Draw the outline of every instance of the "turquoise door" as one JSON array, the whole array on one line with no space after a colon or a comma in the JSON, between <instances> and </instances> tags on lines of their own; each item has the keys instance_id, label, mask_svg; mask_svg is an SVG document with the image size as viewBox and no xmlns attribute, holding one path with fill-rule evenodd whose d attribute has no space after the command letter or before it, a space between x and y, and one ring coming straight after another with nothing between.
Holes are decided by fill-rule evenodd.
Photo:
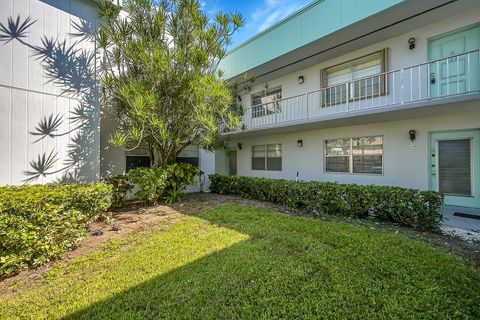
<instances>
[{"instance_id":1,"label":"turquoise door","mask_svg":"<svg viewBox=\"0 0 480 320\"><path fill-rule=\"evenodd\" d=\"M428 59L433 62L429 64L430 97L438 97L465 93L479 90L479 53L471 51L480 49L480 26L479 24L429 39L428 46Z\"/></svg>"},{"instance_id":2,"label":"turquoise door","mask_svg":"<svg viewBox=\"0 0 480 320\"><path fill-rule=\"evenodd\" d=\"M430 134L430 159L429 163L430 189L435 191L439 191L445 193L445 204L455 206L480 208L480 130L467 130L463 131L455 131L435 132Z\"/></svg>"}]
</instances>

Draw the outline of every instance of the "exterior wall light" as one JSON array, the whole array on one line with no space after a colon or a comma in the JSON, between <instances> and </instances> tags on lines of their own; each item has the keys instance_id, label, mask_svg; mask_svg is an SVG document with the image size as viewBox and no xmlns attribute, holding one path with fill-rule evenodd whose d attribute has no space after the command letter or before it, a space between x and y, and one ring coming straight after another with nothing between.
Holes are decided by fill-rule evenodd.
<instances>
[{"instance_id":1,"label":"exterior wall light","mask_svg":"<svg viewBox=\"0 0 480 320\"><path fill-rule=\"evenodd\" d=\"M240 95L238 95L237 98L240 103L242 100L242 99Z\"/></svg>"},{"instance_id":2,"label":"exterior wall light","mask_svg":"<svg viewBox=\"0 0 480 320\"><path fill-rule=\"evenodd\" d=\"M297 146L300 147L298 148L303 147L303 140L297 140Z\"/></svg>"},{"instance_id":3,"label":"exterior wall light","mask_svg":"<svg viewBox=\"0 0 480 320\"><path fill-rule=\"evenodd\" d=\"M415 49L415 47L416 39L413 37L408 40L409 45L409 49L411 50Z\"/></svg>"},{"instance_id":4,"label":"exterior wall light","mask_svg":"<svg viewBox=\"0 0 480 320\"><path fill-rule=\"evenodd\" d=\"M239 150L242 150L242 143L238 143L237 145Z\"/></svg>"},{"instance_id":5,"label":"exterior wall light","mask_svg":"<svg viewBox=\"0 0 480 320\"><path fill-rule=\"evenodd\" d=\"M299 76L298 78L298 82L299 84L303 84L304 82L304 76Z\"/></svg>"},{"instance_id":6,"label":"exterior wall light","mask_svg":"<svg viewBox=\"0 0 480 320\"><path fill-rule=\"evenodd\" d=\"M412 130L409 131L409 135L410 139L412 142L416 140L416 131L412 129Z\"/></svg>"}]
</instances>

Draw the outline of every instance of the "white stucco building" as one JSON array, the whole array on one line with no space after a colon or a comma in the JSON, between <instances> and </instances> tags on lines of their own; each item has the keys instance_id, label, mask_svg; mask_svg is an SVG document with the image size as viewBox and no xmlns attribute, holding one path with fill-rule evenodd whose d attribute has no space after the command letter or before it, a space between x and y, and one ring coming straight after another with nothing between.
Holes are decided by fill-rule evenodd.
<instances>
[{"instance_id":1,"label":"white stucco building","mask_svg":"<svg viewBox=\"0 0 480 320\"><path fill-rule=\"evenodd\" d=\"M441 191L447 195L446 204L480 209L480 113L479 96L480 2L467 0L449 1L380 1L326 0L314 2L231 51L221 65L230 78L242 82L240 75L245 72L256 78L253 89L240 93L238 99L245 106L244 128L226 133L229 148L216 152L216 171L220 173L277 178L398 186Z\"/></svg>"},{"instance_id":2,"label":"white stucco building","mask_svg":"<svg viewBox=\"0 0 480 320\"><path fill-rule=\"evenodd\" d=\"M99 24L96 4L91 0L0 0L0 185L17 185L27 183L68 182L86 182L99 181L102 177L124 173L127 167L148 163L148 154L141 148L128 153L109 144L109 137L115 128L113 116L100 107L96 70L98 56L92 36ZM214 154L192 146L186 149L179 160L198 164L208 174L214 171Z\"/></svg>"}]
</instances>

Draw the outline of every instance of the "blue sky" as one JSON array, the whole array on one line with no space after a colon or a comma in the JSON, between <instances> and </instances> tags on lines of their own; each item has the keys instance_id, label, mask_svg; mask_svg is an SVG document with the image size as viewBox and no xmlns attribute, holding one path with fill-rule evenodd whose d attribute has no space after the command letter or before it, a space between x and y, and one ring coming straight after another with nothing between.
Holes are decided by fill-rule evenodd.
<instances>
[{"instance_id":1,"label":"blue sky","mask_svg":"<svg viewBox=\"0 0 480 320\"><path fill-rule=\"evenodd\" d=\"M204 10L209 16L214 16L216 12L220 11L229 12L237 11L241 13L245 20L245 26L239 30L233 39L233 43L230 49L232 49L244 42L256 34L260 32L311 2L313 0L200 0Z\"/></svg>"}]
</instances>

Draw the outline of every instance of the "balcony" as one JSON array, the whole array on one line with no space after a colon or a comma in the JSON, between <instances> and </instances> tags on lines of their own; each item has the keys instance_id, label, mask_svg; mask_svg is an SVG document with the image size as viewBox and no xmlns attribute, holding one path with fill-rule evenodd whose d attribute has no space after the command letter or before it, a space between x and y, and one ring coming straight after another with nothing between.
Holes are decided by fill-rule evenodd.
<instances>
[{"instance_id":1,"label":"balcony","mask_svg":"<svg viewBox=\"0 0 480 320\"><path fill-rule=\"evenodd\" d=\"M248 131L272 127L284 126L328 120L333 118L350 117L357 115L402 109L423 105L432 105L440 102L445 103L449 98L453 102L456 97L466 97L479 98L474 94L480 91L479 64L480 51L476 50L409 67L330 86L319 90L250 107L246 109L243 118L243 130Z\"/></svg>"}]
</instances>

